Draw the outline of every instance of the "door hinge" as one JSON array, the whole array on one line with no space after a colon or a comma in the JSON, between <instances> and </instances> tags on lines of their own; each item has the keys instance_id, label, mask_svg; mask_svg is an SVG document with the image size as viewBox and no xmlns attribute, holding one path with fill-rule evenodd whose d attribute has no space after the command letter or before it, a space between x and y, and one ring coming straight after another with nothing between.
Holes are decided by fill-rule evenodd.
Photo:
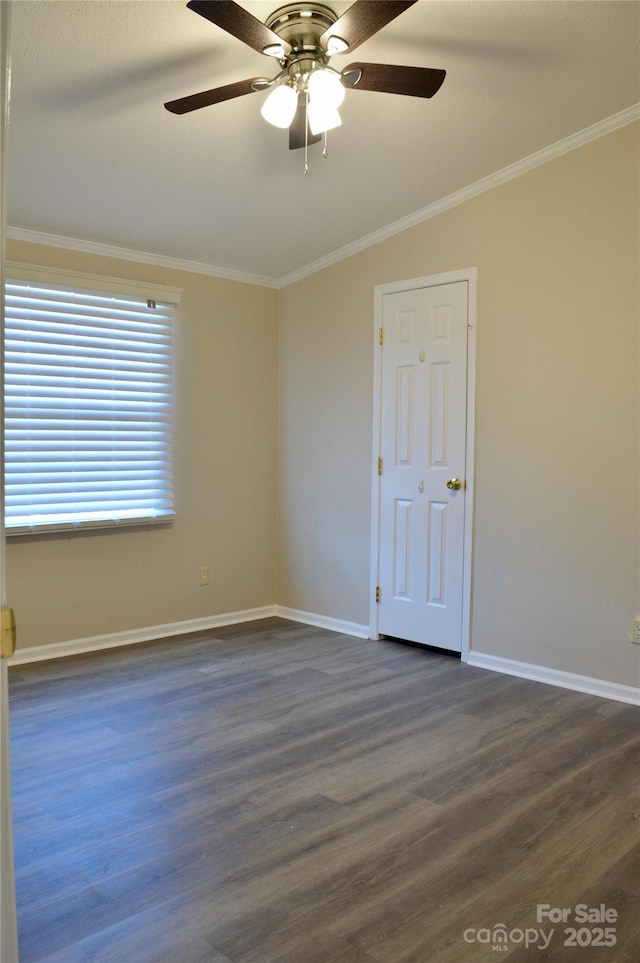
<instances>
[{"instance_id":1,"label":"door hinge","mask_svg":"<svg viewBox=\"0 0 640 963\"><path fill-rule=\"evenodd\" d=\"M380 586L376 587L375 599L376 603L380 603L382 600L382 591Z\"/></svg>"},{"instance_id":2,"label":"door hinge","mask_svg":"<svg viewBox=\"0 0 640 963\"><path fill-rule=\"evenodd\" d=\"M12 609L3 605L0 609L0 657L5 658L9 658L15 653L16 645L16 627L14 613Z\"/></svg>"},{"instance_id":3,"label":"door hinge","mask_svg":"<svg viewBox=\"0 0 640 963\"><path fill-rule=\"evenodd\" d=\"M384 344L384 328L380 326L378 334L378 341L381 346Z\"/></svg>"},{"instance_id":4,"label":"door hinge","mask_svg":"<svg viewBox=\"0 0 640 963\"><path fill-rule=\"evenodd\" d=\"M378 457L377 466L378 476L382 475L384 470L384 464L383 459L382 457Z\"/></svg>"}]
</instances>

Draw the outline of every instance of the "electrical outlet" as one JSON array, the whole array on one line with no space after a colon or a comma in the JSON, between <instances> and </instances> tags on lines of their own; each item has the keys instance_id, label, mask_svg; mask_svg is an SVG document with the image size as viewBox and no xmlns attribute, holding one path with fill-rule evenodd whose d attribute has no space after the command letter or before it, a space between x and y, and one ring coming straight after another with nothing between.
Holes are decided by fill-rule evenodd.
<instances>
[{"instance_id":1,"label":"electrical outlet","mask_svg":"<svg viewBox=\"0 0 640 963\"><path fill-rule=\"evenodd\" d=\"M199 573L199 584L201 587L209 585L209 569L206 565L200 568Z\"/></svg>"},{"instance_id":2,"label":"electrical outlet","mask_svg":"<svg viewBox=\"0 0 640 963\"><path fill-rule=\"evenodd\" d=\"M633 620L632 626L632 630L631 641L637 644L640 644L640 617Z\"/></svg>"}]
</instances>

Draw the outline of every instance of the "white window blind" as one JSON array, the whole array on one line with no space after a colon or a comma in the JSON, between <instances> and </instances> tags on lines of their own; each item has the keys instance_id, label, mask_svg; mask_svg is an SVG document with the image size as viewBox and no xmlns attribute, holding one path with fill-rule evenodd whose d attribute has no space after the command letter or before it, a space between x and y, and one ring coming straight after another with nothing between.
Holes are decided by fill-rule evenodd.
<instances>
[{"instance_id":1,"label":"white window blind","mask_svg":"<svg viewBox=\"0 0 640 963\"><path fill-rule=\"evenodd\" d=\"M167 521L173 516L172 465L172 356L174 305L124 293L110 293L55 284L8 280L5 285L5 517L7 534L84 527L97 527Z\"/></svg>"}]
</instances>

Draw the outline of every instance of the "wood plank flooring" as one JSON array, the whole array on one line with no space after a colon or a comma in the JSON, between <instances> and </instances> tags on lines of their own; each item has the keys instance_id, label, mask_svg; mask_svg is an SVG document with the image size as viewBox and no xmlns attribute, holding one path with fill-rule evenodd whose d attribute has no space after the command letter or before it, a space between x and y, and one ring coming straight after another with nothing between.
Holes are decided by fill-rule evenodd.
<instances>
[{"instance_id":1,"label":"wood plank flooring","mask_svg":"<svg viewBox=\"0 0 640 963\"><path fill-rule=\"evenodd\" d=\"M638 709L470 667L450 656L386 641L364 641L275 618L225 629L10 670L11 720L16 863L21 963L483 963L490 960L630 963L640 958L640 829ZM598 947L598 925L573 924L583 945L565 946L567 925L536 921L537 904L572 910L582 903L616 910L615 945ZM490 932L503 923L507 942L494 942Z\"/></svg>"}]
</instances>

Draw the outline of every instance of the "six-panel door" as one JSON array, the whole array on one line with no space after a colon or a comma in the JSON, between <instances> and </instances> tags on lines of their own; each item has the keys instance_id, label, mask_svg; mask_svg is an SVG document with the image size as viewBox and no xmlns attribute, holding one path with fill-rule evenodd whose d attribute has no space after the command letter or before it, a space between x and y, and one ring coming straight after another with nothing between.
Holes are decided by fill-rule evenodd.
<instances>
[{"instance_id":1,"label":"six-panel door","mask_svg":"<svg viewBox=\"0 0 640 963\"><path fill-rule=\"evenodd\" d=\"M468 282L459 282L383 295L384 344L382 348L381 445L379 568L381 595L378 630L382 634L457 651L461 650L465 485Z\"/></svg>"}]
</instances>

